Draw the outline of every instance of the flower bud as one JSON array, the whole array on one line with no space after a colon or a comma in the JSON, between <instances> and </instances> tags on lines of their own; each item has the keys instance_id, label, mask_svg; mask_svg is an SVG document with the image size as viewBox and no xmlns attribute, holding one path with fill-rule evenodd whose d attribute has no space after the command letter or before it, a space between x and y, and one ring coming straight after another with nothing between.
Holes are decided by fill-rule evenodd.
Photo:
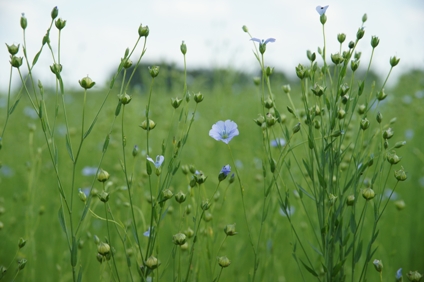
<instances>
[{"instance_id":1,"label":"flower bud","mask_svg":"<svg viewBox=\"0 0 424 282\"><path fill-rule=\"evenodd\" d=\"M21 270L24 268L25 268L27 261L27 259L23 258L24 259L19 259L18 262L18 269Z\"/></svg>"},{"instance_id":2,"label":"flower bud","mask_svg":"<svg viewBox=\"0 0 424 282\"><path fill-rule=\"evenodd\" d=\"M342 44L345 40L346 38L346 34L342 33L337 35L337 40L340 41L338 42Z\"/></svg>"},{"instance_id":3,"label":"flower bud","mask_svg":"<svg viewBox=\"0 0 424 282\"><path fill-rule=\"evenodd\" d=\"M207 178L208 177L204 175L203 172L199 171L201 172L196 172L193 176L196 181L196 183L200 185L201 184L205 183L205 182Z\"/></svg>"},{"instance_id":4,"label":"flower bud","mask_svg":"<svg viewBox=\"0 0 424 282\"><path fill-rule=\"evenodd\" d=\"M341 102L345 105L346 105L350 98L349 95L343 95L341 98Z\"/></svg>"},{"instance_id":5,"label":"flower bud","mask_svg":"<svg viewBox=\"0 0 424 282\"><path fill-rule=\"evenodd\" d=\"M395 203L394 203L396 208L398 209L396 210L400 210L399 211L404 209L406 205L404 201L402 200L397 200L399 201L395 201Z\"/></svg>"},{"instance_id":6,"label":"flower bud","mask_svg":"<svg viewBox=\"0 0 424 282\"><path fill-rule=\"evenodd\" d=\"M350 88L348 84L346 83L342 84L339 88L339 94L340 96L344 96L349 90Z\"/></svg>"},{"instance_id":7,"label":"flower bud","mask_svg":"<svg viewBox=\"0 0 424 282\"><path fill-rule=\"evenodd\" d=\"M149 71L150 74L152 78L154 78L158 76L160 68L159 66L154 66L152 67L148 67Z\"/></svg>"},{"instance_id":8,"label":"flower bud","mask_svg":"<svg viewBox=\"0 0 424 282\"><path fill-rule=\"evenodd\" d=\"M144 263L145 266L152 270L157 268L161 263L160 262L156 257L152 256L150 256Z\"/></svg>"},{"instance_id":9,"label":"flower bud","mask_svg":"<svg viewBox=\"0 0 424 282\"><path fill-rule=\"evenodd\" d=\"M149 28L148 26L144 26L144 27L140 24L138 31L139 37L147 37L149 34Z\"/></svg>"},{"instance_id":10,"label":"flower bud","mask_svg":"<svg viewBox=\"0 0 424 282\"><path fill-rule=\"evenodd\" d=\"M296 68L295 66L296 74L300 79L301 79L305 78L306 74L306 70L303 65L299 64Z\"/></svg>"},{"instance_id":11,"label":"flower bud","mask_svg":"<svg viewBox=\"0 0 424 282\"><path fill-rule=\"evenodd\" d=\"M254 119L255 123L259 126L263 126L261 125L265 122L265 118L261 115L259 115L257 119Z\"/></svg>"},{"instance_id":12,"label":"flower bud","mask_svg":"<svg viewBox=\"0 0 424 282\"><path fill-rule=\"evenodd\" d=\"M223 268L228 267L231 263L231 262L227 257L223 256L221 257L219 257L218 260L218 264Z\"/></svg>"},{"instance_id":13,"label":"flower bud","mask_svg":"<svg viewBox=\"0 0 424 282\"><path fill-rule=\"evenodd\" d=\"M406 172L404 171L403 166L400 170L394 171L394 175L397 180L400 181L405 181L407 178Z\"/></svg>"},{"instance_id":14,"label":"flower bud","mask_svg":"<svg viewBox=\"0 0 424 282\"><path fill-rule=\"evenodd\" d=\"M132 65L132 61L128 58L121 58L121 63L123 67L123 68L127 69L131 67Z\"/></svg>"},{"instance_id":15,"label":"flower bud","mask_svg":"<svg viewBox=\"0 0 424 282\"><path fill-rule=\"evenodd\" d=\"M282 89L286 94L290 93L291 89L290 85L286 84L288 85L284 85L283 84Z\"/></svg>"},{"instance_id":16,"label":"flower bud","mask_svg":"<svg viewBox=\"0 0 424 282\"><path fill-rule=\"evenodd\" d=\"M196 172L196 169L194 165L189 165L189 171L193 174L197 173Z\"/></svg>"},{"instance_id":17,"label":"flower bud","mask_svg":"<svg viewBox=\"0 0 424 282\"><path fill-rule=\"evenodd\" d=\"M177 109L181 104L183 100L178 98L178 97L176 98L171 98L171 104L174 109Z\"/></svg>"},{"instance_id":18,"label":"flower bud","mask_svg":"<svg viewBox=\"0 0 424 282\"><path fill-rule=\"evenodd\" d=\"M243 31L247 33L248 31L248 30L247 26L243 25L242 28Z\"/></svg>"},{"instance_id":19,"label":"flower bud","mask_svg":"<svg viewBox=\"0 0 424 282\"><path fill-rule=\"evenodd\" d=\"M407 276L409 280L414 282L417 281L421 281L422 277L422 275L417 271L409 271L407 274Z\"/></svg>"},{"instance_id":20,"label":"flower bud","mask_svg":"<svg viewBox=\"0 0 424 282\"><path fill-rule=\"evenodd\" d=\"M266 44L262 42L260 43L259 44L259 52L262 54L264 54L266 50Z\"/></svg>"},{"instance_id":21,"label":"flower bud","mask_svg":"<svg viewBox=\"0 0 424 282\"><path fill-rule=\"evenodd\" d=\"M203 218L203 219L205 222L209 222L213 219L213 215L209 212L205 212Z\"/></svg>"},{"instance_id":22,"label":"flower bud","mask_svg":"<svg viewBox=\"0 0 424 282\"><path fill-rule=\"evenodd\" d=\"M209 209L211 205L208 200L203 200L201 204L201 208L204 212L205 211Z\"/></svg>"},{"instance_id":23,"label":"flower bud","mask_svg":"<svg viewBox=\"0 0 424 282\"><path fill-rule=\"evenodd\" d=\"M404 146L405 144L406 146L406 141L401 141L397 142L394 146L394 148L400 148Z\"/></svg>"},{"instance_id":24,"label":"flower bud","mask_svg":"<svg viewBox=\"0 0 424 282\"><path fill-rule=\"evenodd\" d=\"M353 72L357 70L359 66L360 62L359 60L352 60L351 63L351 69Z\"/></svg>"},{"instance_id":25,"label":"flower bud","mask_svg":"<svg viewBox=\"0 0 424 282\"><path fill-rule=\"evenodd\" d=\"M292 130L293 131L293 135L294 134L300 131L300 125L302 124L299 123L295 125Z\"/></svg>"},{"instance_id":26,"label":"flower bud","mask_svg":"<svg viewBox=\"0 0 424 282\"><path fill-rule=\"evenodd\" d=\"M185 244L186 240L186 235L182 233L178 233L174 235L173 236L173 243L176 245L180 246L184 244Z\"/></svg>"},{"instance_id":27,"label":"flower bud","mask_svg":"<svg viewBox=\"0 0 424 282\"><path fill-rule=\"evenodd\" d=\"M122 94L118 94L118 98L120 102L124 105L129 104L132 99L132 97L126 93Z\"/></svg>"},{"instance_id":28,"label":"flower bud","mask_svg":"<svg viewBox=\"0 0 424 282\"><path fill-rule=\"evenodd\" d=\"M361 129L365 131L365 130L369 128L370 123L368 119L367 118L363 118L360 123L360 125Z\"/></svg>"},{"instance_id":29,"label":"flower bud","mask_svg":"<svg viewBox=\"0 0 424 282\"><path fill-rule=\"evenodd\" d=\"M138 146L136 145L135 145L132 151L132 156L135 157L138 155L140 150Z\"/></svg>"},{"instance_id":30,"label":"flower bud","mask_svg":"<svg viewBox=\"0 0 424 282\"><path fill-rule=\"evenodd\" d=\"M20 238L18 242L18 245L19 249L23 248L26 244L26 240L22 238Z\"/></svg>"},{"instance_id":31,"label":"flower bud","mask_svg":"<svg viewBox=\"0 0 424 282\"><path fill-rule=\"evenodd\" d=\"M323 13L320 17L320 21L323 26L325 24L327 20L327 16L324 14Z\"/></svg>"},{"instance_id":32,"label":"flower bud","mask_svg":"<svg viewBox=\"0 0 424 282\"><path fill-rule=\"evenodd\" d=\"M389 143L387 139L385 139L383 144L384 148L384 149L388 149L389 145Z\"/></svg>"},{"instance_id":33,"label":"flower bud","mask_svg":"<svg viewBox=\"0 0 424 282\"><path fill-rule=\"evenodd\" d=\"M11 63L12 67L18 68L22 65L23 61L23 58L22 57L12 56L11 55L10 65Z\"/></svg>"},{"instance_id":34,"label":"flower bud","mask_svg":"<svg viewBox=\"0 0 424 282\"><path fill-rule=\"evenodd\" d=\"M62 30L66 25L66 20L64 20L60 18L55 21L55 25L58 30Z\"/></svg>"},{"instance_id":35,"label":"flower bud","mask_svg":"<svg viewBox=\"0 0 424 282\"><path fill-rule=\"evenodd\" d=\"M87 199L87 197L85 193L80 189L82 188L79 188L78 193L78 197L79 197L81 201L85 203Z\"/></svg>"},{"instance_id":36,"label":"flower bud","mask_svg":"<svg viewBox=\"0 0 424 282\"><path fill-rule=\"evenodd\" d=\"M376 258L373 262L375 268L378 272L382 272L383 269L383 265L381 260L378 260Z\"/></svg>"},{"instance_id":37,"label":"flower bud","mask_svg":"<svg viewBox=\"0 0 424 282\"><path fill-rule=\"evenodd\" d=\"M387 95L384 91L384 89L381 89L383 90L377 92L377 99L380 101L384 100L387 96Z\"/></svg>"},{"instance_id":38,"label":"flower bud","mask_svg":"<svg viewBox=\"0 0 424 282\"><path fill-rule=\"evenodd\" d=\"M187 47L185 43L184 42L183 40L182 43L180 46L180 50L183 55L185 55L187 51Z\"/></svg>"},{"instance_id":39,"label":"flower bud","mask_svg":"<svg viewBox=\"0 0 424 282\"><path fill-rule=\"evenodd\" d=\"M261 81L261 78L259 77L253 77L253 81L254 85L259 86Z\"/></svg>"},{"instance_id":40,"label":"flower bud","mask_svg":"<svg viewBox=\"0 0 424 282\"><path fill-rule=\"evenodd\" d=\"M375 48L378 46L379 42L380 41L378 37L374 36L372 36L371 41L371 45L374 49Z\"/></svg>"},{"instance_id":41,"label":"flower bud","mask_svg":"<svg viewBox=\"0 0 424 282\"><path fill-rule=\"evenodd\" d=\"M233 236L237 234L235 226L237 225L235 224L229 224L225 226L224 231L227 236Z\"/></svg>"},{"instance_id":42,"label":"flower bud","mask_svg":"<svg viewBox=\"0 0 424 282\"><path fill-rule=\"evenodd\" d=\"M188 215L191 213L192 207L189 203L185 208L185 212L187 216Z\"/></svg>"},{"instance_id":43,"label":"flower bud","mask_svg":"<svg viewBox=\"0 0 424 282\"><path fill-rule=\"evenodd\" d=\"M229 184L230 184L234 183L235 179L235 174L234 173L230 176L229 180Z\"/></svg>"},{"instance_id":44,"label":"flower bud","mask_svg":"<svg viewBox=\"0 0 424 282\"><path fill-rule=\"evenodd\" d=\"M277 119L270 113L267 113L266 116L266 122L267 126L271 127L272 126L277 123Z\"/></svg>"},{"instance_id":45,"label":"flower bud","mask_svg":"<svg viewBox=\"0 0 424 282\"><path fill-rule=\"evenodd\" d=\"M380 124L382 121L383 117L381 113L379 111L376 117L377 122Z\"/></svg>"},{"instance_id":46,"label":"flower bud","mask_svg":"<svg viewBox=\"0 0 424 282\"><path fill-rule=\"evenodd\" d=\"M149 119L149 123L148 125L146 120L144 120L140 126L142 129L147 130L151 130L155 128L156 124L152 119Z\"/></svg>"},{"instance_id":47,"label":"flower bud","mask_svg":"<svg viewBox=\"0 0 424 282\"><path fill-rule=\"evenodd\" d=\"M25 30L27 26L27 20L24 13L22 13L22 15L20 19L20 24L22 29Z\"/></svg>"},{"instance_id":48,"label":"flower bud","mask_svg":"<svg viewBox=\"0 0 424 282\"><path fill-rule=\"evenodd\" d=\"M346 204L349 206L353 206L355 202L355 196L353 195L349 195L346 199Z\"/></svg>"},{"instance_id":49,"label":"flower bud","mask_svg":"<svg viewBox=\"0 0 424 282\"><path fill-rule=\"evenodd\" d=\"M390 59L390 64L393 68L394 67L399 63L400 59L401 58L396 58L396 56L392 57Z\"/></svg>"},{"instance_id":50,"label":"flower bud","mask_svg":"<svg viewBox=\"0 0 424 282\"><path fill-rule=\"evenodd\" d=\"M184 232L184 233L187 237L188 238L192 238L194 236L194 232L189 226Z\"/></svg>"},{"instance_id":51,"label":"flower bud","mask_svg":"<svg viewBox=\"0 0 424 282\"><path fill-rule=\"evenodd\" d=\"M61 73L62 69L62 65L60 64L54 63L56 64L51 65L50 68L51 72L57 76Z\"/></svg>"},{"instance_id":52,"label":"flower bud","mask_svg":"<svg viewBox=\"0 0 424 282\"><path fill-rule=\"evenodd\" d=\"M310 50L307 50L307 57L311 62L315 61L316 57L316 54L311 52Z\"/></svg>"},{"instance_id":53,"label":"flower bud","mask_svg":"<svg viewBox=\"0 0 424 282\"><path fill-rule=\"evenodd\" d=\"M6 44L9 54L13 56L17 54L19 51L20 44L19 43L17 47L15 44L10 45Z\"/></svg>"},{"instance_id":54,"label":"flower bud","mask_svg":"<svg viewBox=\"0 0 424 282\"><path fill-rule=\"evenodd\" d=\"M346 114L345 110L341 109L338 111L338 117L339 119L343 119L344 118Z\"/></svg>"},{"instance_id":55,"label":"flower bud","mask_svg":"<svg viewBox=\"0 0 424 282\"><path fill-rule=\"evenodd\" d=\"M110 176L108 172L102 169L100 169L97 176L97 180L100 182L104 182L108 180Z\"/></svg>"},{"instance_id":56,"label":"flower bud","mask_svg":"<svg viewBox=\"0 0 424 282\"><path fill-rule=\"evenodd\" d=\"M386 157L388 162L391 164L396 164L400 162L401 158L399 156L398 157L394 151L390 153L387 153L387 157Z\"/></svg>"},{"instance_id":57,"label":"flower bud","mask_svg":"<svg viewBox=\"0 0 424 282\"><path fill-rule=\"evenodd\" d=\"M194 95L194 100L197 104L198 103L202 102L204 98L203 94L201 94L200 92Z\"/></svg>"},{"instance_id":58,"label":"flower bud","mask_svg":"<svg viewBox=\"0 0 424 282\"><path fill-rule=\"evenodd\" d=\"M109 193L105 192L107 191L102 191L98 196L101 201L105 203L108 202L109 198Z\"/></svg>"},{"instance_id":59,"label":"flower bud","mask_svg":"<svg viewBox=\"0 0 424 282\"><path fill-rule=\"evenodd\" d=\"M365 23L367 20L367 14L365 13L362 18L362 22Z\"/></svg>"},{"instance_id":60,"label":"flower bud","mask_svg":"<svg viewBox=\"0 0 424 282\"><path fill-rule=\"evenodd\" d=\"M181 191L179 191L175 196L175 200L179 203L181 204L182 203L186 200L186 195Z\"/></svg>"},{"instance_id":61,"label":"flower bud","mask_svg":"<svg viewBox=\"0 0 424 282\"><path fill-rule=\"evenodd\" d=\"M336 53L337 54L331 54L331 59L334 64L337 65L343 62L344 60L344 59L340 54Z\"/></svg>"},{"instance_id":62,"label":"flower bud","mask_svg":"<svg viewBox=\"0 0 424 282\"><path fill-rule=\"evenodd\" d=\"M348 45L349 48L352 49L355 47L355 43L352 41L350 41Z\"/></svg>"},{"instance_id":63,"label":"flower bud","mask_svg":"<svg viewBox=\"0 0 424 282\"><path fill-rule=\"evenodd\" d=\"M97 247L97 251L100 255L105 256L110 253L110 248L109 244L102 242L100 242Z\"/></svg>"},{"instance_id":64,"label":"flower bud","mask_svg":"<svg viewBox=\"0 0 424 282\"><path fill-rule=\"evenodd\" d=\"M220 182L226 179L228 175L231 171L231 169L230 165L225 165L221 170L218 176L218 178L219 182Z\"/></svg>"},{"instance_id":65,"label":"flower bud","mask_svg":"<svg viewBox=\"0 0 424 282\"><path fill-rule=\"evenodd\" d=\"M394 132L392 128L390 128L386 129L383 133L383 138L386 139L390 139L394 134Z\"/></svg>"},{"instance_id":66,"label":"flower bud","mask_svg":"<svg viewBox=\"0 0 424 282\"><path fill-rule=\"evenodd\" d=\"M51 18L54 20L58 15L58 11L59 13L57 6L55 6L51 12Z\"/></svg>"},{"instance_id":67,"label":"flower bud","mask_svg":"<svg viewBox=\"0 0 424 282\"><path fill-rule=\"evenodd\" d=\"M366 105L362 104L363 105L359 105L358 110L357 110L360 115L361 113L361 115L365 113L366 109Z\"/></svg>"},{"instance_id":68,"label":"flower bud","mask_svg":"<svg viewBox=\"0 0 424 282\"><path fill-rule=\"evenodd\" d=\"M85 77L81 80L79 80L79 83L81 87L85 89L89 89L93 87L95 84L95 83L92 79L87 76L88 77Z\"/></svg>"},{"instance_id":69,"label":"flower bud","mask_svg":"<svg viewBox=\"0 0 424 282\"><path fill-rule=\"evenodd\" d=\"M272 75L274 70L275 69L268 66L267 68L266 66L265 73L267 77L268 77Z\"/></svg>"},{"instance_id":70,"label":"flower bud","mask_svg":"<svg viewBox=\"0 0 424 282\"><path fill-rule=\"evenodd\" d=\"M326 89L326 87L324 87L315 83L314 87L312 88L311 89L311 90L314 94L315 95L319 97L323 95Z\"/></svg>"},{"instance_id":71,"label":"flower bud","mask_svg":"<svg viewBox=\"0 0 424 282\"><path fill-rule=\"evenodd\" d=\"M375 193L373 189L370 188L366 188L362 190L362 193L363 199L364 197L367 201L373 199L375 197Z\"/></svg>"},{"instance_id":72,"label":"flower bud","mask_svg":"<svg viewBox=\"0 0 424 282\"><path fill-rule=\"evenodd\" d=\"M166 189L161 192L161 193L163 201L165 201L173 197L173 193L170 189Z\"/></svg>"}]
</instances>

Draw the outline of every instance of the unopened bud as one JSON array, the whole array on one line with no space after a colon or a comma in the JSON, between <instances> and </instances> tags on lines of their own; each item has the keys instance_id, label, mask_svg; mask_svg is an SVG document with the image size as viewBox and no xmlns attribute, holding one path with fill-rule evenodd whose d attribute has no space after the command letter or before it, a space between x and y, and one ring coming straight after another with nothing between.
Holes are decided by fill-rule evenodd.
<instances>
[{"instance_id":1,"label":"unopened bud","mask_svg":"<svg viewBox=\"0 0 424 282\"><path fill-rule=\"evenodd\" d=\"M9 54L13 56L17 54L19 52L19 48L20 46L18 43L17 47L15 44L10 45L6 44Z\"/></svg>"},{"instance_id":2,"label":"unopened bud","mask_svg":"<svg viewBox=\"0 0 424 282\"><path fill-rule=\"evenodd\" d=\"M22 29L25 30L27 26L27 20L24 13L22 13L22 15L20 19L20 24Z\"/></svg>"},{"instance_id":3,"label":"unopened bud","mask_svg":"<svg viewBox=\"0 0 424 282\"><path fill-rule=\"evenodd\" d=\"M147 68L149 69L149 72L152 78L154 78L158 76L160 68L159 66L155 66Z\"/></svg>"},{"instance_id":4,"label":"unopened bud","mask_svg":"<svg viewBox=\"0 0 424 282\"><path fill-rule=\"evenodd\" d=\"M383 88L382 90L377 92L377 99L380 101L384 100L387 96L387 95L384 90Z\"/></svg>"},{"instance_id":5,"label":"unopened bud","mask_svg":"<svg viewBox=\"0 0 424 282\"><path fill-rule=\"evenodd\" d=\"M109 198L109 193L105 192L107 191L102 191L98 196L101 201L105 203L108 202Z\"/></svg>"},{"instance_id":6,"label":"unopened bud","mask_svg":"<svg viewBox=\"0 0 424 282\"><path fill-rule=\"evenodd\" d=\"M399 63L400 59L401 58L397 58L396 56L392 57L390 59L390 64L393 68L394 67Z\"/></svg>"},{"instance_id":7,"label":"unopened bud","mask_svg":"<svg viewBox=\"0 0 424 282\"><path fill-rule=\"evenodd\" d=\"M58 30L62 30L66 25L66 20L64 20L60 18L55 21L55 25Z\"/></svg>"},{"instance_id":8,"label":"unopened bud","mask_svg":"<svg viewBox=\"0 0 424 282\"><path fill-rule=\"evenodd\" d=\"M243 25L242 28L243 31L247 33L248 31L248 30L247 26Z\"/></svg>"},{"instance_id":9,"label":"unopened bud","mask_svg":"<svg viewBox=\"0 0 424 282\"><path fill-rule=\"evenodd\" d=\"M160 264L160 262L156 257L152 256L150 256L144 263L145 266L152 270L157 268Z\"/></svg>"},{"instance_id":10,"label":"unopened bud","mask_svg":"<svg viewBox=\"0 0 424 282\"><path fill-rule=\"evenodd\" d=\"M187 47L185 43L184 42L183 40L182 43L180 46L180 51L181 51L183 55L185 55L187 51Z\"/></svg>"},{"instance_id":11,"label":"unopened bud","mask_svg":"<svg viewBox=\"0 0 424 282\"><path fill-rule=\"evenodd\" d=\"M79 188L78 193L78 197L79 197L81 201L85 203L87 199L87 197L85 193L80 189L82 188Z\"/></svg>"},{"instance_id":12,"label":"unopened bud","mask_svg":"<svg viewBox=\"0 0 424 282\"><path fill-rule=\"evenodd\" d=\"M343 43L344 42L346 38L346 34L342 33L337 35L337 40L338 38L339 43Z\"/></svg>"},{"instance_id":13,"label":"unopened bud","mask_svg":"<svg viewBox=\"0 0 424 282\"><path fill-rule=\"evenodd\" d=\"M355 196L353 195L349 195L346 199L346 204L349 206L353 206L355 202Z\"/></svg>"},{"instance_id":14,"label":"unopened bud","mask_svg":"<svg viewBox=\"0 0 424 282\"><path fill-rule=\"evenodd\" d=\"M57 6L55 6L51 12L51 18L54 20L58 15L58 11L59 13Z\"/></svg>"},{"instance_id":15,"label":"unopened bud","mask_svg":"<svg viewBox=\"0 0 424 282\"><path fill-rule=\"evenodd\" d=\"M404 171L403 166L400 170L394 171L394 175L397 180L400 181L405 181L407 178L406 172Z\"/></svg>"},{"instance_id":16,"label":"unopened bud","mask_svg":"<svg viewBox=\"0 0 424 282\"><path fill-rule=\"evenodd\" d=\"M224 231L227 236L233 236L237 234L235 226L237 225L235 224L229 224L225 226Z\"/></svg>"},{"instance_id":17,"label":"unopened bud","mask_svg":"<svg viewBox=\"0 0 424 282\"><path fill-rule=\"evenodd\" d=\"M363 118L360 123L360 126L362 130L365 130L369 128L370 124L369 120L367 118Z\"/></svg>"},{"instance_id":18,"label":"unopened bud","mask_svg":"<svg viewBox=\"0 0 424 282\"><path fill-rule=\"evenodd\" d=\"M219 257L218 260L218 264L223 268L228 267L231 263L231 262L227 257L223 256L221 257Z\"/></svg>"},{"instance_id":19,"label":"unopened bud","mask_svg":"<svg viewBox=\"0 0 424 282\"><path fill-rule=\"evenodd\" d=\"M182 233L178 233L174 235L173 236L173 242L174 244L179 246L183 245L186 241L186 235Z\"/></svg>"},{"instance_id":20,"label":"unopened bud","mask_svg":"<svg viewBox=\"0 0 424 282\"><path fill-rule=\"evenodd\" d=\"M198 103L202 102L204 98L203 94L201 94L200 92L194 95L194 100L197 104Z\"/></svg>"},{"instance_id":21,"label":"unopened bud","mask_svg":"<svg viewBox=\"0 0 424 282\"><path fill-rule=\"evenodd\" d=\"M144 26L144 27L140 24L138 31L139 37L147 37L149 34L149 28L148 26Z\"/></svg>"},{"instance_id":22,"label":"unopened bud","mask_svg":"<svg viewBox=\"0 0 424 282\"><path fill-rule=\"evenodd\" d=\"M23 58L22 57L12 56L11 55L10 65L11 63L12 67L18 68L22 65L23 61Z\"/></svg>"},{"instance_id":23,"label":"unopened bud","mask_svg":"<svg viewBox=\"0 0 424 282\"><path fill-rule=\"evenodd\" d=\"M140 126L142 129L147 130L151 130L155 128L156 124L152 119L149 119L149 123L148 124L146 120L144 120Z\"/></svg>"},{"instance_id":24,"label":"unopened bud","mask_svg":"<svg viewBox=\"0 0 424 282\"><path fill-rule=\"evenodd\" d=\"M382 272L383 269L383 265L381 260L378 260L376 258L373 262L375 268L378 272Z\"/></svg>"},{"instance_id":25,"label":"unopened bud","mask_svg":"<svg viewBox=\"0 0 424 282\"><path fill-rule=\"evenodd\" d=\"M175 200L179 203L181 204L182 203L186 200L186 195L181 191L179 192L175 195Z\"/></svg>"},{"instance_id":26,"label":"unopened bud","mask_svg":"<svg viewBox=\"0 0 424 282\"><path fill-rule=\"evenodd\" d=\"M177 109L181 104L183 100L178 98L178 97L176 98L171 98L171 104L174 109Z\"/></svg>"},{"instance_id":27,"label":"unopened bud","mask_svg":"<svg viewBox=\"0 0 424 282\"><path fill-rule=\"evenodd\" d=\"M101 168L97 176L97 180L100 182L104 182L108 180L110 176L108 172L102 169Z\"/></svg>"},{"instance_id":28,"label":"unopened bud","mask_svg":"<svg viewBox=\"0 0 424 282\"><path fill-rule=\"evenodd\" d=\"M375 48L378 46L379 42L380 41L378 37L374 36L372 36L371 41L371 45L374 49Z\"/></svg>"},{"instance_id":29,"label":"unopened bud","mask_svg":"<svg viewBox=\"0 0 424 282\"><path fill-rule=\"evenodd\" d=\"M81 80L79 80L79 83L81 87L85 89L89 89L93 87L95 84L95 83L91 78L87 76L88 77L85 77Z\"/></svg>"},{"instance_id":30,"label":"unopened bud","mask_svg":"<svg viewBox=\"0 0 424 282\"><path fill-rule=\"evenodd\" d=\"M18 245L19 249L23 248L26 244L26 240L22 238L20 238L18 242Z\"/></svg>"},{"instance_id":31,"label":"unopened bud","mask_svg":"<svg viewBox=\"0 0 424 282\"><path fill-rule=\"evenodd\" d=\"M381 113L379 111L376 117L377 122L380 123L382 122L383 117Z\"/></svg>"},{"instance_id":32,"label":"unopened bud","mask_svg":"<svg viewBox=\"0 0 424 282\"><path fill-rule=\"evenodd\" d=\"M110 249L111 251L109 244L102 242L101 241L98 245L97 250L97 252L103 256L104 256L110 253Z\"/></svg>"},{"instance_id":33,"label":"unopened bud","mask_svg":"<svg viewBox=\"0 0 424 282\"><path fill-rule=\"evenodd\" d=\"M383 133L383 137L384 139L388 139L392 138L392 137L394 134L394 132L392 128L390 128L386 129Z\"/></svg>"},{"instance_id":34,"label":"unopened bud","mask_svg":"<svg viewBox=\"0 0 424 282\"><path fill-rule=\"evenodd\" d=\"M290 85L286 84L288 85L284 85L283 84L282 89L286 94L290 93L291 89Z\"/></svg>"},{"instance_id":35,"label":"unopened bud","mask_svg":"<svg viewBox=\"0 0 424 282\"><path fill-rule=\"evenodd\" d=\"M373 189L369 188L365 188L362 192L363 199L364 197L367 201L373 199L375 197L375 193Z\"/></svg>"},{"instance_id":36,"label":"unopened bud","mask_svg":"<svg viewBox=\"0 0 424 282\"><path fill-rule=\"evenodd\" d=\"M118 98L120 102L124 105L129 104L132 99L132 97L126 93L122 94L118 94Z\"/></svg>"},{"instance_id":37,"label":"unopened bud","mask_svg":"<svg viewBox=\"0 0 424 282\"><path fill-rule=\"evenodd\" d=\"M292 130L294 135L296 133L299 132L301 127L299 126L302 124L299 123L295 125Z\"/></svg>"}]
</instances>

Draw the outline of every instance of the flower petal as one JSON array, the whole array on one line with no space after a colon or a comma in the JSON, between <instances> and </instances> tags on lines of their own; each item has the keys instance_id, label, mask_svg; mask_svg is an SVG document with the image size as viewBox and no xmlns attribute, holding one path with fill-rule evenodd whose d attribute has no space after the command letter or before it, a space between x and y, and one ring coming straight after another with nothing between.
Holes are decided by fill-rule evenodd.
<instances>
[{"instance_id":1,"label":"flower petal","mask_svg":"<svg viewBox=\"0 0 424 282\"><path fill-rule=\"evenodd\" d=\"M254 41L259 43L263 43L261 42L263 41L257 38L252 38L249 40Z\"/></svg>"},{"instance_id":2,"label":"flower petal","mask_svg":"<svg viewBox=\"0 0 424 282\"><path fill-rule=\"evenodd\" d=\"M275 42L277 40L274 38L269 38L265 40L264 44L271 43Z\"/></svg>"},{"instance_id":3,"label":"flower petal","mask_svg":"<svg viewBox=\"0 0 424 282\"><path fill-rule=\"evenodd\" d=\"M155 163L155 161L147 155L147 160L153 163L154 165Z\"/></svg>"},{"instance_id":4,"label":"flower petal","mask_svg":"<svg viewBox=\"0 0 424 282\"><path fill-rule=\"evenodd\" d=\"M328 5L323 7L321 6L317 6L316 8L317 12L321 15L320 16L324 15L326 11L329 6L330 5Z\"/></svg>"},{"instance_id":5,"label":"flower petal","mask_svg":"<svg viewBox=\"0 0 424 282\"><path fill-rule=\"evenodd\" d=\"M156 160L155 164L156 168L162 167L161 166L164 160L164 156L160 155L159 154L156 158Z\"/></svg>"}]
</instances>

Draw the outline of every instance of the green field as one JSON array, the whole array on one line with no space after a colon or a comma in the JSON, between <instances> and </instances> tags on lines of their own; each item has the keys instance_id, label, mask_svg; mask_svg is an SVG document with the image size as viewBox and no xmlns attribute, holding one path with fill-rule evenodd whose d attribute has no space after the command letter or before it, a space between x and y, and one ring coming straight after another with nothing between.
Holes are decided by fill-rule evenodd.
<instances>
[{"instance_id":1,"label":"green field","mask_svg":"<svg viewBox=\"0 0 424 282\"><path fill-rule=\"evenodd\" d=\"M263 43L257 43L258 75L257 86L251 75L232 70L219 69L185 74L185 70L161 65L158 76L131 52L124 59L108 85L95 85L91 88L82 83L73 87L56 70L56 87L40 87L35 79L27 75L27 83L15 85L12 92L0 96L1 149L0 154L0 264L4 281L215 281L395 281L396 271L402 267L405 281L410 271L424 272L424 247L421 243L424 227L420 223L424 208L420 203L424 195L424 153L421 145L424 90L424 72L420 70L403 70L404 74L390 87L384 86L389 67L384 74L367 73L368 58L363 58L362 69L351 71L350 60L355 61L353 48L347 48L346 41L342 48L350 51L341 56L347 63L334 64L335 58L309 54L310 64L302 78L299 69L286 76L263 65ZM215 123L232 119L240 132L227 144L209 137L209 132ZM147 160L147 154L154 160L159 154L165 157L159 168ZM231 171L225 179L219 180L221 169L229 163ZM106 170L110 177L99 179L98 169ZM380 273L374 264L376 258L385 265ZM187 196L180 204L175 195L181 191ZM183 99L176 110L170 102L176 98ZM282 139L284 146L272 146L272 141ZM148 38L141 29L139 45ZM126 58L134 61L131 68L125 69ZM145 122L154 120L155 128L147 127ZM127 93L132 99L128 102L120 93ZM402 71L401 62L393 71ZM323 84L322 95L315 94ZM402 159L393 161L394 153ZM19 75L16 67L12 75ZM150 234L143 234L151 227Z\"/></svg>"}]
</instances>

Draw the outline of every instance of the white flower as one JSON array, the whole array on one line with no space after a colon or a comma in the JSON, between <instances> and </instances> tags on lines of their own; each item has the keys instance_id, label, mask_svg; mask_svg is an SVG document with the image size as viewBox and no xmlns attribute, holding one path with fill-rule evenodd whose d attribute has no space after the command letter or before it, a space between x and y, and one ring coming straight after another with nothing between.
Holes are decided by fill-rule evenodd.
<instances>
[{"instance_id":1,"label":"white flower","mask_svg":"<svg viewBox=\"0 0 424 282\"><path fill-rule=\"evenodd\" d=\"M147 160L151 162L155 165L156 168L160 168L164 160L164 156L160 155L159 154L156 158L156 161L155 161L151 158L148 156L147 155Z\"/></svg>"}]
</instances>

